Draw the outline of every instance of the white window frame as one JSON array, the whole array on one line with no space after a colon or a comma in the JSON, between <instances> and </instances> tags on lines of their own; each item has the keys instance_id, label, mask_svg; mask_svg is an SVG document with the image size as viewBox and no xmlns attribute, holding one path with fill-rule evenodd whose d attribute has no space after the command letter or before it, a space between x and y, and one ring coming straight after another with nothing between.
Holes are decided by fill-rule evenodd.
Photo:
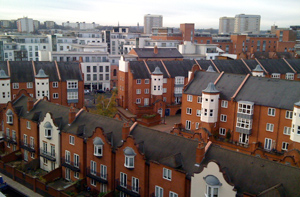
<instances>
[{"instance_id":1,"label":"white window frame","mask_svg":"<svg viewBox=\"0 0 300 197\"><path fill-rule=\"evenodd\" d=\"M249 142L249 135L242 133L240 133L239 138L239 143L244 144L248 144Z\"/></svg>"},{"instance_id":2,"label":"white window frame","mask_svg":"<svg viewBox=\"0 0 300 197\"><path fill-rule=\"evenodd\" d=\"M167 93L167 88L163 88L163 93Z\"/></svg>"},{"instance_id":3,"label":"white window frame","mask_svg":"<svg viewBox=\"0 0 300 197\"><path fill-rule=\"evenodd\" d=\"M76 80L69 80L71 81L67 81L67 89L78 89L78 81Z\"/></svg>"},{"instance_id":4,"label":"white window frame","mask_svg":"<svg viewBox=\"0 0 300 197\"><path fill-rule=\"evenodd\" d=\"M186 114L191 115L192 113L192 108L187 107L186 110Z\"/></svg>"},{"instance_id":5,"label":"white window frame","mask_svg":"<svg viewBox=\"0 0 300 197\"><path fill-rule=\"evenodd\" d=\"M91 160L90 163L90 172L92 175L96 175L97 173L97 163L95 161Z\"/></svg>"},{"instance_id":6,"label":"white window frame","mask_svg":"<svg viewBox=\"0 0 300 197\"><path fill-rule=\"evenodd\" d=\"M237 120L236 127L246 129L251 129L252 127L252 121L251 119L237 118Z\"/></svg>"},{"instance_id":7,"label":"white window frame","mask_svg":"<svg viewBox=\"0 0 300 197\"><path fill-rule=\"evenodd\" d=\"M91 179L91 185L95 187L96 187L97 182L95 181L97 180Z\"/></svg>"},{"instance_id":8,"label":"white window frame","mask_svg":"<svg viewBox=\"0 0 300 197\"><path fill-rule=\"evenodd\" d=\"M71 160L71 156L70 151L66 150L65 151L65 162L69 164L70 164Z\"/></svg>"},{"instance_id":9,"label":"white window frame","mask_svg":"<svg viewBox=\"0 0 300 197\"><path fill-rule=\"evenodd\" d=\"M136 156L131 156L125 155L125 159L124 166L127 168L134 168L134 157Z\"/></svg>"},{"instance_id":10,"label":"white window frame","mask_svg":"<svg viewBox=\"0 0 300 197\"><path fill-rule=\"evenodd\" d=\"M283 134L286 135L290 135L291 131L291 127L284 126Z\"/></svg>"},{"instance_id":11,"label":"white window frame","mask_svg":"<svg viewBox=\"0 0 300 197\"><path fill-rule=\"evenodd\" d=\"M19 83L13 83L12 86L13 84L13 89L19 89Z\"/></svg>"},{"instance_id":12,"label":"white window frame","mask_svg":"<svg viewBox=\"0 0 300 197\"><path fill-rule=\"evenodd\" d=\"M289 143L287 142L282 142L282 149L283 151L287 151L288 149L288 147Z\"/></svg>"},{"instance_id":13,"label":"white window frame","mask_svg":"<svg viewBox=\"0 0 300 197\"><path fill-rule=\"evenodd\" d=\"M53 99L58 99L59 98L59 94L57 93L53 93Z\"/></svg>"},{"instance_id":14,"label":"white window frame","mask_svg":"<svg viewBox=\"0 0 300 197\"><path fill-rule=\"evenodd\" d=\"M34 148L34 137L30 137L30 146L33 150Z\"/></svg>"},{"instance_id":15,"label":"white window frame","mask_svg":"<svg viewBox=\"0 0 300 197\"><path fill-rule=\"evenodd\" d=\"M182 76L176 76L175 79L175 83L176 85L183 84L184 84L184 77Z\"/></svg>"},{"instance_id":16,"label":"white window frame","mask_svg":"<svg viewBox=\"0 0 300 197\"><path fill-rule=\"evenodd\" d=\"M286 110L286 113L285 118L288 119L292 119L293 115L293 111Z\"/></svg>"},{"instance_id":17,"label":"white window frame","mask_svg":"<svg viewBox=\"0 0 300 197\"><path fill-rule=\"evenodd\" d=\"M197 117L201 117L201 110L197 109L196 111L196 115Z\"/></svg>"},{"instance_id":18,"label":"white window frame","mask_svg":"<svg viewBox=\"0 0 300 197\"><path fill-rule=\"evenodd\" d=\"M141 94L141 89L136 89L136 94Z\"/></svg>"},{"instance_id":19,"label":"white window frame","mask_svg":"<svg viewBox=\"0 0 300 197\"><path fill-rule=\"evenodd\" d=\"M182 94L182 87L175 87L174 89L174 93L177 94Z\"/></svg>"},{"instance_id":20,"label":"white window frame","mask_svg":"<svg viewBox=\"0 0 300 197\"><path fill-rule=\"evenodd\" d=\"M195 125L195 129L199 129L199 127L200 123L198 122L196 122Z\"/></svg>"},{"instance_id":21,"label":"white window frame","mask_svg":"<svg viewBox=\"0 0 300 197\"><path fill-rule=\"evenodd\" d=\"M202 96L198 96L197 99L197 103L202 103Z\"/></svg>"},{"instance_id":22,"label":"white window frame","mask_svg":"<svg viewBox=\"0 0 300 197\"><path fill-rule=\"evenodd\" d=\"M103 156L103 145L94 145L94 155L97 156ZM99 151L100 149L100 153Z\"/></svg>"},{"instance_id":23,"label":"white window frame","mask_svg":"<svg viewBox=\"0 0 300 197\"><path fill-rule=\"evenodd\" d=\"M223 114L221 114L220 117L220 121L223 122L227 122L227 115Z\"/></svg>"},{"instance_id":24,"label":"white window frame","mask_svg":"<svg viewBox=\"0 0 300 197\"><path fill-rule=\"evenodd\" d=\"M47 138L51 138L52 136L52 129L50 128L45 128L45 137Z\"/></svg>"},{"instance_id":25,"label":"white window frame","mask_svg":"<svg viewBox=\"0 0 300 197\"><path fill-rule=\"evenodd\" d=\"M135 177L132 177L132 191L136 193L139 193L139 179Z\"/></svg>"},{"instance_id":26,"label":"white window frame","mask_svg":"<svg viewBox=\"0 0 300 197\"><path fill-rule=\"evenodd\" d=\"M165 179L171 181L172 179L172 170L165 168L163 168L163 179Z\"/></svg>"},{"instance_id":27,"label":"white window frame","mask_svg":"<svg viewBox=\"0 0 300 197\"><path fill-rule=\"evenodd\" d=\"M228 108L228 101L224 100L222 100L221 103L221 107L224 108Z\"/></svg>"},{"instance_id":28,"label":"white window frame","mask_svg":"<svg viewBox=\"0 0 300 197\"><path fill-rule=\"evenodd\" d=\"M78 92L67 92L67 100L79 99L78 98Z\"/></svg>"},{"instance_id":29,"label":"white window frame","mask_svg":"<svg viewBox=\"0 0 300 197\"><path fill-rule=\"evenodd\" d=\"M7 124L13 124L13 114L11 115L6 115L6 120Z\"/></svg>"},{"instance_id":30,"label":"white window frame","mask_svg":"<svg viewBox=\"0 0 300 197\"><path fill-rule=\"evenodd\" d=\"M219 195L219 186L214 186L206 185L206 190L205 197L218 197ZM213 193L215 192L215 189L217 189L217 194Z\"/></svg>"},{"instance_id":31,"label":"white window frame","mask_svg":"<svg viewBox=\"0 0 300 197\"><path fill-rule=\"evenodd\" d=\"M136 84L141 84L141 79L136 79Z\"/></svg>"},{"instance_id":32,"label":"white window frame","mask_svg":"<svg viewBox=\"0 0 300 197\"><path fill-rule=\"evenodd\" d=\"M272 142L273 140L269 138L265 138L264 149L267 150L271 150L272 148Z\"/></svg>"},{"instance_id":33,"label":"white window frame","mask_svg":"<svg viewBox=\"0 0 300 197\"><path fill-rule=\"evenodd\" d=\"M122 172L120 172L120 186L126 188L127 188L127 174Z\"/></svg>"},{"instance_id":34,"label":"white window frame","mask_svg":"<svg viewBox=\"0 0 300 197\"><path fill-rule=\"evenodd\" d=\"M69 135L69 142L71 145L75 145L75 137L71 135Z\"/></svg>"},{"instance_id":35,"label":"white window frame","mask_svg":"<svg viewBox=\"0 0 300 197\"><path fill-rule=\"evenodd\" d=\"M221 128L220 126L219 130L219 134L223 136L225 136L226 132L226 129L225 128Z\"/></svg>"},{"instance_id":36,"label":"white window frame","mask_svg":"<svg viewBox=\"0 0 300 197\"><path fill-rule=\"evenodd\" d=\"M79 167L80 159L79 155L74 153L74 165L75 167Z\"/></svg>"},{"instance_id":37,"label":"white window frame","mask_svg":"<svg viewBox=\"0 0 300 197\"><path fill-rule=\"evenodd\" d=\"M268 116L275 116L276 112L276 109L274 108L268 108Z\"/></svg>"},{"instance_id":38,"label":"white window frame","mask_svg":"<svg viewBox=\"0 0 300 197\"><path fill-rule=\"evenodd\" d=\"M141 103L141 99L139 98L136 99L136 104L140 104Z\"/></svg>"},{"instance_id":39,"label":"white window frame","mask_svg":"<svg viewBox=\"0 0 300 197\"><path fill-rule=\"evenodd\" d=\"M149 94L149 89L144 89L144 93L147 94Z\"/></svg>"},{"instance_id":40,"label":"white window frame","mask_svg":"<svg viewBox=\"0 0 300 197\"><path fill-rule=\"evenodd\" d=\"M268 131L273 132L274 130L274 124L270 123L267 123L266 126L266 131Z\"/></svg>"},{"instance_id":41,"label":"white window frame","mask_svg":"<svg viewBox=\"0 0 300 197\"><path fill-rule=\"evenodd\" d=\"M280 73L272 73L271 76L271 78L278 78L279 80L280 76Z\"/></svg>"},{"instance_id":42,"label":"white window frame","mask_svg":"<svg viewBox=\"0 0 300 197\"><path fill-rule=\"evenodd\" d=\"M163 197L163 194L164 192L162 187L156 185L155 188L155 197Z\"/></svg>"},{"instance_id":43,"label":"white window frame","mask_svg":"<svg viewBox=\"0 0 300 197\"><path fill-rule=\"evenodd\" d=\"M286 73L285 79L290 80L294 80L294 73Z\"/></svg>"},{"instance_id":44,"label":"white window frame","mask_svg":"<svg viewBox=\"0 0 300 197\"><path fill-rule=\"evenodd\" d=\"M164 84L167 83L167 78L163 78L163 82Z\"/></svg>"},{"instance_id":45,"label":"white window frame","mask_svg":"<svg viewBox=\"0 0 300 197\"><path fill-rule=\"evenodd\" d=\"M26 124L27 129L31 129L31 122L29 121L27 121Z\"/></svg>"},{"instance_id":46,"label":"white window frame","mask_svg":"<svg viewBox=\"0 0 300 197\"><path fill-rule=\"evenodd\" d=\"M191 121L190 120L186 120L186 130L190 130L191 128Z\"/></svg>"},{"instance_id":47,"label":"white window frame","mask_svg":"<svg viewBox=\"0 0 300 197\"><path fill-rule=\"evenodd\" d=\"M107 180L107 166L102 164L100 166L100 177L105 180Z\"/></svg>"},{"instance_id":48,"label":"white window frame","mask_svg":"<svg viewBox=\"0 0 300 197\"><path fill-rule=\"evenodd\" d=\"M252 104L240 103L238 105L238 113L246 114L251 115L253 114L253 106Z\"/></svg>"},{"instance_id":49,"label":"white window frame","mask_svg":"<svg viewBox=\"0 0 300 197\"><path fill-rule=\"evenodd\" d=\"M149 79L145 79L145 84L149 84Z\"/></svg>"},{"instance_id":50,"label":"white window frame","mask_svg":"<svg viewBox=\"0 0 300 197\"><path fill-rule=\"evenodd\" d=\"M174 192L170 191L169 193L169 197L178 197L178 194Z\"/></svg>"},{"instance_id":51,"label":"white window frame","mask_svg":"<svg viewBox=\"0 0 300 197\"><path fill-rule=\"evenodd\" d=\"M192 102L193 100L193 96L191 95L187 95L187 100L188 102Z\"/></svg>"},{"instance_id":52,"label":"white window frame","mask_svg":"<svg viewBox=\"0 0 300 197\"><path fill-rule=\"evenodd\" d=\"M33 83L31 82L27 82L27 88L29 89L33 88Z\"/></svg>"},{"instance_id":53,"label":"white window frame","mask_svg":"<svg viewBox=\"0 0 300 197\"><path fill-rule=\"evenodd\" d=\"M52 85L53 88L58 88L58 82L53 82Z\"/></svg>"}]
</instances>

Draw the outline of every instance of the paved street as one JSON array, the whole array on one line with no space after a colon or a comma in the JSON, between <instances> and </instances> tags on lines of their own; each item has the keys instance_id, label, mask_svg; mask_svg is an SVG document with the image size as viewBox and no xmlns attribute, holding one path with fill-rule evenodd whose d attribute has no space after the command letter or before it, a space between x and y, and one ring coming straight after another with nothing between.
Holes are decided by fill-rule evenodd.
<instances>
[{"instance_id":1,"label":"paved street","mask_svg":"<svg viewBox=\"0 0 300 197\"><path fill-rule=\"evenodd\" d=\"M40 195L37 193L36 193L23 185L6 176L1 173L0 174L3 178L6 183L13 188L17 190L30 197L42 197L42 195Z\"/></svg>"}]
</instances>

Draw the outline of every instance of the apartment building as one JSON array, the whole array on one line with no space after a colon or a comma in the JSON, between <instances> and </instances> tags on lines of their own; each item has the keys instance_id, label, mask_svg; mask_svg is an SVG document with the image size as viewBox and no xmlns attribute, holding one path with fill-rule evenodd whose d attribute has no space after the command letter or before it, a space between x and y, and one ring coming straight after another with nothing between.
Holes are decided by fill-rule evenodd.
<instances>
[{"instance_id":1,"label":"apartment building","mask_svg":"<svg viewBox=\"0 0 300 197\"><path fill-rule=\"evenodd\" d=\"M265 78L257 67L251 75L240 75L224 73L217 73L210 69L205 72L197 71L192 74L189 82L184 89L182 99L182 112L181 121L184 128L190 133L200 133L203 140L210 139L230 149L236 148L249 154L259 154L264 157L285 163L286 161L292 165L299 165L299 157L298 153L291 150L299 150L300 146L298 139L297 128L297 119L299 95L298 90L300 86L298 81ZM228 146L217 140L218 139L230 141ZM287 156L294 155L295 158L291 160ZM195 66L193 71L200 69Z\"/></svg>"},{"instance_id":2,"label":"apartment building","mask_svg":"<svg viewBox=\"0 0 300 197\"><path fill-rule=\"evenodd\" d=\"M179 45L178 47L178 51L183 55L184 59L188 59L193 60L193 59L198 60L211 60L209 59L215 60L217 56L221 55L220 54L216 44L198 44L192 43L188 41L185 41L184 44Z\"/></svg>"},{"instance_id":3,"label":"apartment building","mask_svg":"<svg viewBox=\"0 0 300 197\"><path fill-rule=\"evenodd\" d=\"M260 15L252 15L238 14L240 15L236 15L235 18L234 33L252 33L256 34L260 33L260 19L261 19Z\"/></svg>"},{"instance_id":4,"label":"apartment building","mask_svg":"<svg viewBox=\"0 0 300 197\"><path fill-rule=\"evenodd\" d=\"M36 29L38 29L35 26L34 21L33 19L26 17L22 18L17 19L17 24L18 32L24 32L28 33L32 32Z\"/></svg>"},{"instance_id":5,"label":"apartment building","mask_svg":"<svg viewBox=\"0 0 300 197\"><path fill-rule=\"evenodd\" d=\"M146 14L148 15L144 15L144 33L147 34L151 34L153 26L154 27L163 27L163 16L161 15L156 15Z\"/></svg>"},{"instance_id":6,"label":"apartment building","mask_svg":"<svg viewBox=\"0 0 300 197\"><path fill-rule=\"evenodd\" d=\"M200 159L196 160L196 150L198 146L198 141L180 137L174 135L153 130L136 124L130 125L121 121L89 113L83 109L79 110L62 106L40 99L33 99L24 91L18 98L8 103L4 112L5 116L4 128L6 129L5 142L5 152L9 153L13 150L11 139L16 140L15 150L19 150L19 144L22 144L22 159L27 163L31 161L24 154L29 154L28 150L31 149L31 145L38 147L41 151L34 150L41 163L41 168L50 172L60 166L62 171L62 179L72 182L87 176L87 186L97 192L118 191L124 195L147 196L154 194L162 195L189 196L190 190L188 186L191 181L186 177L193 173L195 162L200 163ZM18 127L20 121L30 126L27 131ZM36 137L38 132L37 144L25 141ZM26 138L26 131L30 133Z\"/></svg>"},{"instance_id":7,"label":"apartment building","mask_svg":"<svg viewBox=\"0 0 300 197\"><path fill-rule=\"evenodd\" d=\"M232 33L234 32L235 18L233 17L223 17L219 18L219 34L223 34Z\"/></svg>"}]
</instances>

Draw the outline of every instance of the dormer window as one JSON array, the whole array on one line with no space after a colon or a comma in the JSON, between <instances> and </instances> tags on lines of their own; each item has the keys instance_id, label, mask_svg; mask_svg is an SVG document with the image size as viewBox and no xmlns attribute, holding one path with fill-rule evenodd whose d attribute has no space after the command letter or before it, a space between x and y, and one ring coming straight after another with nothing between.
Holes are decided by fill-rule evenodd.
<instances>
[{"instance_id":1,"label":"dormer window","mask_svg":"<svg viewBox=\"0 0 300 197\"><path fill-rule=\"evenodd\" d=\"M93 141L94 147L94 155L98 157L102 157L103 155L103 147L104 143L101 138L97 137L96 138L95 137Z\"/></svg>"},{"instance_id":2,"label":"dormer window","mask_svg":"<svg viewBox=\"0 0 300 197\"><path fill-rule=\"evenodd\" d=\"M124 150L125 160L124 166L127 168L132 169L134 168L134 158L136 155L136 154L132 148L128 147L127 146Z\"/></svg>"},{"instance_id":3,"label":"dormer window","mask_svg":"<svg viewBox=\"0 0 300 197\"><path fill-rule=\"evenodd\" d=\"M7 125L8 124L13 124L13 114L12 110L9 109L6 114Z\"/></svg>"},{"instance_id":4,"label":"dormer window","mask_svg":"<svg viewBox=\"0 0 300 197\"><path fill-rule=\"evenodd\" d=\"M218 197L219 195L219 189L221 185L222 187L222 185L218 179L218 178L212 175L207 175L204 179L206 183L206 191L205 196L208 197Z\"/></svg>"},{"instance_id":5,"label":"dormer window","mask_svg":"<svg viewBox=\"0 0 300 197\"><path fill-rule=\"evenodd\" d=\"M50 122L46 122L44 126L45 130L45 137L49 139L53 138L52 137L52 126Z\"/></svg>"}]
</instances>

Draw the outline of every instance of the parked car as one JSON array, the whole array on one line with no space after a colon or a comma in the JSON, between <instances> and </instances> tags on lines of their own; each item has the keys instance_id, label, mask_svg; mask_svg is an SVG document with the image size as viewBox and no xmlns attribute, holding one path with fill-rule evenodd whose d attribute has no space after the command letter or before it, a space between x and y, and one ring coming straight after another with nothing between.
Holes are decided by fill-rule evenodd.
<instances>
[{"instance_id":1,"label":"parked car","mask_svg":"<svg viewBox=\"0 0 300 197\"><path fill-rule=\"evenodd\" d=\"M101 94L106 92L102 90L98 90L96 91L97 95L99 92Z\"/></svg>"},{"instance_id":2,"label":"parked car","mask_svg":"<svg viewBox=\"0 0 300 197\"><path fill-rule=\"evenodd\" d=\"M84 94L89 94L90 92L90 90L86 89L84 89Z\"/></svg>"}]
</instances>

